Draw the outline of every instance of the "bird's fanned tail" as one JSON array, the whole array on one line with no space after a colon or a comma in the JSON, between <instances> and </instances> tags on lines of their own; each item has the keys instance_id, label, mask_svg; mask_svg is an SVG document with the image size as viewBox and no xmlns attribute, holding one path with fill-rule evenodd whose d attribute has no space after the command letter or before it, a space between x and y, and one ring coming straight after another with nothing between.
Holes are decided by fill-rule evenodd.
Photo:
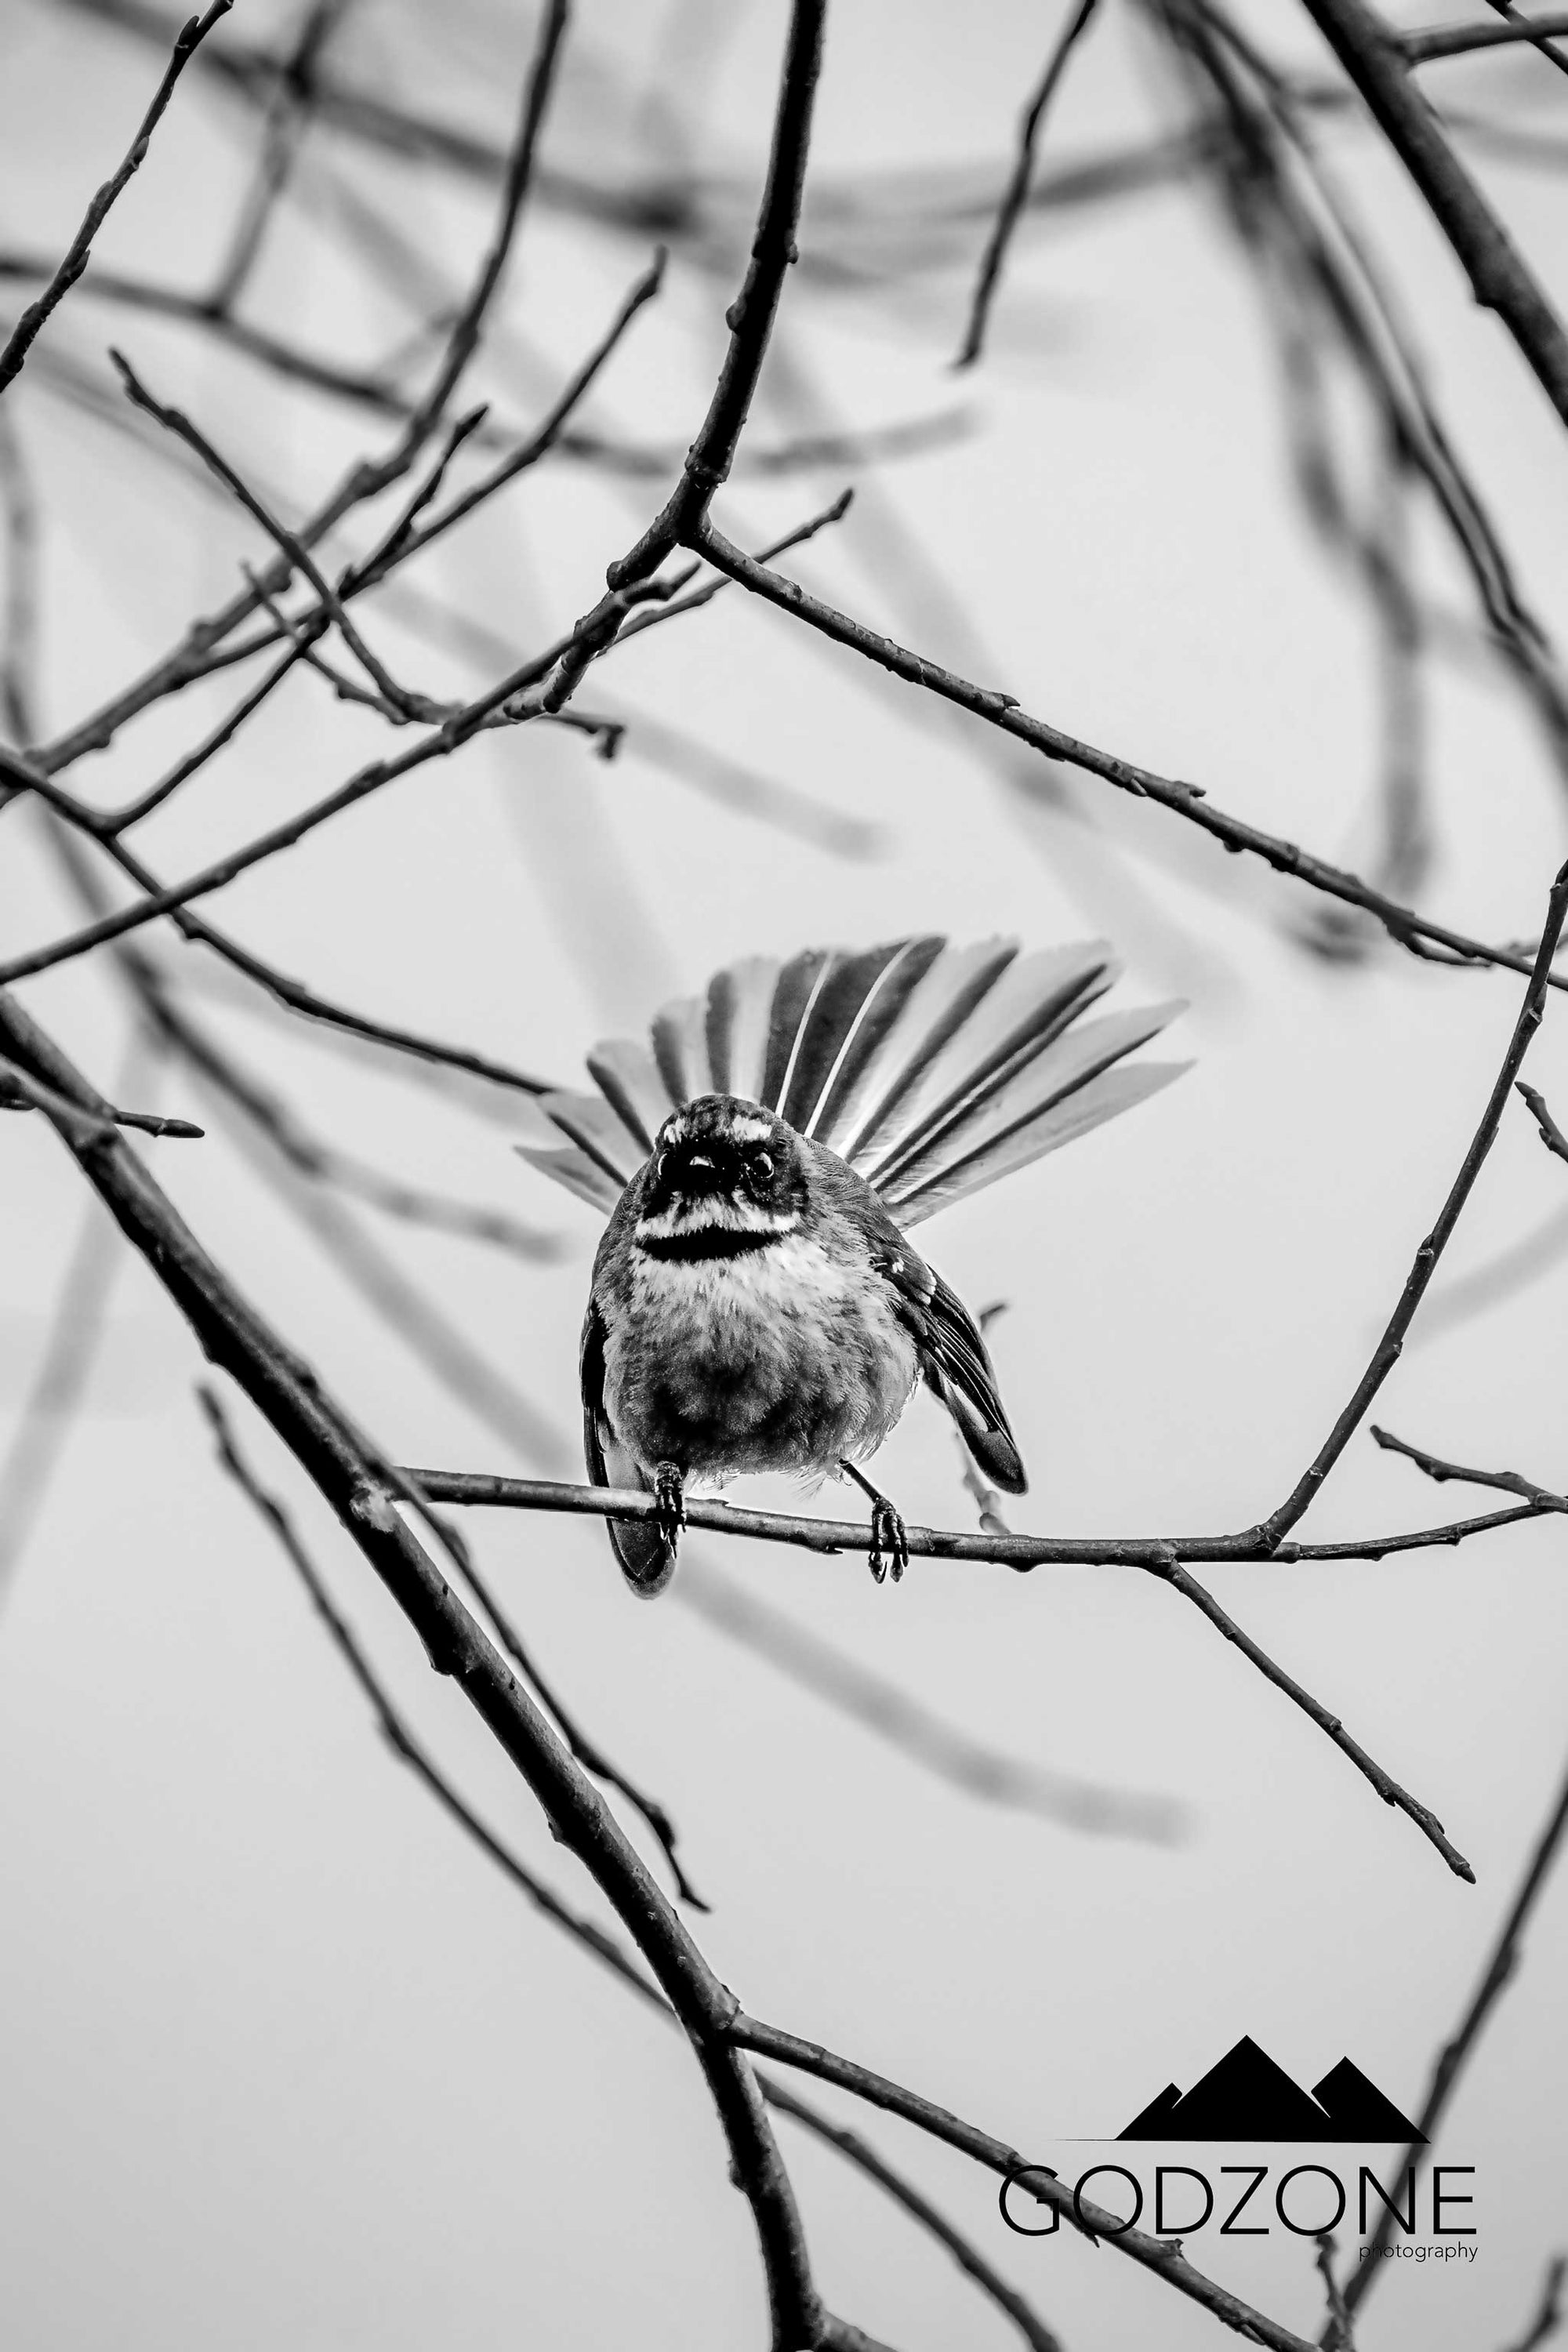
<instances>
[{"instance_id":1,"label":"bird's fanned tail","mask_svg":"<svg viewBox=\"0 0 1568 2352\"><path fill-rule=\"evenodd\" d=\"M994 940L962 949L927 934L858 952L810 950L785 962L748 958L716 973L704 997L675 1001L656 1014L647 1045L618 1040L596 1047L587 1065L598 1092L541 1097L537 1139L518 1148L532 1164L608 1213L642 1162L669 1110L704 1093L729 1093L764 1104L801 1133L833 1150L869 1182L905 1228L1108 1119L1168 1084L1187 1064L1121 1063L1183 1008L1172 1003L1074 1025L1119 975L1119 964L1102 941L1021 956L1016 941Z\"/></svg>"}]
</instances>

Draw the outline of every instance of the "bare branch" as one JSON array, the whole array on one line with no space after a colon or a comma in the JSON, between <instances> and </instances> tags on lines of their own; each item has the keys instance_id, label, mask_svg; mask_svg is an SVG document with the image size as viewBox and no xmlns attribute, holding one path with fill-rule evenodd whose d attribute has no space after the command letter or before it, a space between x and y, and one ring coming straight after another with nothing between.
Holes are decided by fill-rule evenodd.
<instances>
[{"instance_id":1,"label":"bare branch","mask_svg":"<svg viewBox=\"0 0 1568 2352\"><path fill-rule=\"evenodd\" d=\"M1541 1091L1521 1081L1518 1090L1536 1120L1541 1139L1554 1155L1568 1162L1568 1139L1552 1118Z\"/></svg>"},{"instance_id":2,"label":"bare branch","mask_svg":"<svg viewBox=\"0 0 1568 2352\"><path fill-rule=\"evenodd\" d=\"M1487 0L1489 4L1510 28L1530 42L1542 57L1562 73L1568 74L1568 57L1555 47L1540 26L1522 16L1511 4L1511 0Z\"/></svg>"},{"instance_id":3,"label":"bare branch","mask_svg":"<svg viewBox=\"0 0 1568 2352\"><path fill-rule=\"evenodd\" d=\"M559 1839L593 1874L644 1955L685 2027L725 2131L737 2179L752 2210L769 2292L775 2352L816 2343L822 2317L792 2192L749 2070L728 2037L734 2005L597 1793L394 1507L383 1458L209 1257L109 1122L89 1087L13 997L0 997L0 1045L26 1061L68 1108L49 1113L62 1141L186 1319L211 1359L237 1380L319 1488L421 1639L434 1665L451 1675L537 1796Z\"/></svg>"},{"instance_id":4,"label":"bare branch","mask_svg":"<svg viewBox=\"0 0 1568 2352\"><path fill-rule=\"evenodd\" d=\"M1544 35L1560 36L1568 34L1568 11L1547 11L1526 21L1514 13L1509 21L1495 25L1461 23L1394 34L1391 37L1410 64L1415 66L1532 40Z\"/></svg>"},{"instance_id":5,"label":"bare branch","mask_svg":"<svg viewBox=\"0 0 1568 2352\"><path fill-rule=\"evenodd\" d=\"M1032 2165L1020 2152L914 2092L825 2048L737 2011L729 2031L739 2047L811 2074L915 2126L1016 2186L1016 2193L1051 2207L1067 2224L1152 2272L1235 2330L1274 2352L1313 2352L1309 2344L1198 2272L1185 2259L1179 2240L1151 2237L1076 2194L1047 2168Z\"/></svg>"},{"instance_id":6,"label":"bare branch","mask_svg":"<svg viewBox=\"0 0 1568 2352\"><path fill-rule=\"evenodd\" d=\"M1188 1571L1186 1561L1239 1562L1364 1557L1366 1548L1354 1544L1320 1546L1283 1544L1272 1549L1258 1528L1227 1538L1056 1538L962 1534L910 1526L907 1529L909 1557L984 1561L1022 1570L1043 1565L1131 1566L1153 1574L1181 1594L1329 1737L1384 1800L1410 1818L1458 1876L1473 1880L1471 1866L1445 1836L1440 1822L1385 1772L1331 1713L1276 1664ZM657 1501L646 1493L420 1468L407 1474L433 1501L555 1511L633 1521L652 1518ZM689 1526L829 1553L864 1550L865 1532L858 1525L748 1510L693 1497L685 1504ZM1423 1548L1541 1515L1545 1506L1529 1501L1506 1513L1491 1514L1451 1528L1378 1540L1378 1551Z\"/></svg>"},{"instance_id":7,"label":"bare branch","mask_svg":"<svg viewBox=\"0 0 1568 2352\"><path fill-rule=\"evenodd\" d=\"M622 1983L670 2022L678 2021L660 1993L612 1937L568 1907L475 1813L395 1707L363 1645L337 1606L280 1502L259 1484L240 1453L216 1393L204 1384L196 1391L214 1432L220 1461L269 1527L294 1568L331 1640L373 1708L387 1744L471 1839L543 1916L611 1969ZM858 2135L838 2126L780 2082L759 2075L758 2084L766 2102L833 2147L884 2190L949 2251L963 2271L1014 2320L1037 2352L1059 2352L1058 2341L972 2242ZM826 2347L835 2339L826 2332L817 2341Z\"/></svg>"},{"instance_id":8,"label":"bare branch","mask_svg":"<svg viewBox=\"0 0 1568 2352\"><path fill-rule=\"evenodd\" d=\"M1375 916L1391 937L1408 949L1427 941L1447 947L1466 961L1529 972L1531 959L1506 949L1488 947L1395 903L1356 877L1217 809L1196 785L1169 779L1094 748L1023 712L1012 696L976 686L847 616L732 545L706 522L695 542L707 560L756 594L910 683L921 686L1047 756L1095 775L1135 797L1154 801L1199 826L1233 852L1249 852L1279 872ZM1550 975L1551 987L1568 986L1563 975Z\"/></svg>"},{"instance_id":9,"label":"bare branch","mask_svg":"<svg viewBox=\"0 0 1568 2352\"><path fill-rule=\"evenodd\" d=\"M608 593L580 624L544 691L543 707L552 712L563 709L592 660L618 634L626 610L617 593L651 577L679 543L692 543L706 517L714 491L728 477L762 370L788 268L797 257L795 234L800 214L826 16L826 0L793 0L767 171L746 278L726 317L731 337L709 408L684 461L680 477L664 507L632 549L605 571Z\"/></svg>"},{"instance_id":10,"label":"bare branch","mask_svg":"<svg viewBox=\"0 0 1568 2352\"><path fill-rule=\"evenodd\" d=\"M1524 2336L1507 2347L1507 2352L1533 2352L1560 2331L1563 2319L1563 2294L1565 2277L1568 2273L1568 2257L1559 2254L1548 2263L1537 2312Z\"/></svg>"},{"instance_id":11,"label":"bare branch","mask_svg":"<svg viewBox=\"0 0 1568 2352\"><path fill-rule=\"evenodd\" d=\"M1491 2011L1521 1962L1523 1933L1568 1829L1568 1780L1566 1777L1532 1850L1474 1994L1454 2034L1438 2055L1416 2123L1416 2137L1405 2151L1399 2170L1419 2168L1428 2144L1436 2141L1451 2097ZM1344 2300L1352 2315L1359 2309L1384 2265L1381 2251L1390 2242L1394 2222L1393 2210L1385 2206L1373 2232L1362 2249L1357 2267L1344 2285Z\"/></svg>"},{"instance_id":12,"label":"bare branch","mask_svg":"<svg viewBox=\"0 0 1568 2352\"><path fill-rule=\"evenodd\" d=\"M763 2094L771 2107L792 2117L815 2137L837 2150L899 2204L951 2253L958 2266L1012 2321L1034 2352L1064 2352L1060 2338L1039 2317L1027 2302L994 2268L973 2241L955 2228L906 2177L895 2169L859 2134L834 2123L773 2078L761 2077Z\"/></svg>"},{"instance_id":13,"label":"bare branch","mask_svg":"<svg viewBox=\"0 0 1568 2352\"><path fill-rule=\"evenodd\" d=\"M1538 1485L1511 1471L1496 1472L1469 1468L1447 1461L1401 1439L1385 1429L1373 1424L1370 1433L1380 1448L1405 1456L1437 1484L1452 1481L1489 1487L1520 1495L1543 1513L1568 1513L1568 1497Z\"/></svg>"},{"instance_id":14,"label":"bare branch","mask_svg":"<svg viewBox=\"0 0 1568 2352\"><path fill-rule=\"evenodd\" d=\"M1328 2308L1328 2316L1321 2339L1322 2352L1354 2352L1352 2325L1341 2284L1332 2266L1337 2246L1331 2232L1324 2231L1317 2239L1317 2267L1323 2281Z\"/></svg>"},{"instance_id":15,"label":"bare branch","mask_svg":"<svg viewBox=\"0 0 1568 2352\"><path fill-rule=\"evenodd\" d=\"M1039 83L1021 121L1015 164L995 216L979 268L963 341L953 366L961 369L973 364L981 356L993 299L1016 225L1026 205L1038 137L1047 112L1072 50L1091 20L1099 0L1077 0L1048 59Z\"/></svg>"},{"instance_id":16,"label":"bare branch","mask_svg":"<svg viewBox=\"0 0 1568 2352\"><path fill-rule=\"evenodd\" d=\"M1284 1534L1302 1517L1402 1352L1405 1338L1495 1139L1521 1065L1543 1015L1552 961L1568 911L1568 865L1563 866L1552 885L1534 969L1500 1068L1478 1128L1434 1226L1418 1250L1400 1298L1370 1361L1325 1442L1289 1495L1261 1524L1270 1539Z\"/></svg>"},{"instance_id":17,"label":"bare branch","mask_svg":"<svg viewBox=\"0 0 1568 2352\"><path fill-rule=\"evenodd\" d=\"M232 5L232 0L213 0L203 16L189 18L176 36L168 65L132 143L114 174L98 189L71 243L47 286L23 311L0 353L0 395L5 392L22 369L34 341L52 313L89 265L93 238L106 215L143 160L153 131L168 104L184 67L208 33Z\"/></svg>"},{"instance_id":18,"label":"bare branch","mask_svg":"<svg viewBox=\"0 0 1568 2352\"><path fill-rule=\"evenodd\" d=\"M1476 301L1500 318L1563 421L1568 425L1568 336L1541 286L1479 187L1453 152L1437 118L1410 78L1408 65L1380 18L1363 0L1305 0L1305 5L1422 194L1468 277Z\"/></svg>"}]
</instances>

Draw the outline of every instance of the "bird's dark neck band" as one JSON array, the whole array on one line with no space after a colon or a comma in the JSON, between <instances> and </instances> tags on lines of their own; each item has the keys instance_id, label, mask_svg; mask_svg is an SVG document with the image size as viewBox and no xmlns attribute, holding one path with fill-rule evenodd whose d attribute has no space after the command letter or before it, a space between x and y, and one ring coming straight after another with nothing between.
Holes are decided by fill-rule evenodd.
<instances>
[{"instance_id":1,"label":"bird's dark neck band","mask_svg":"<svg viewBox=\"0 0 1568 2352\"><path fill-rule=\"evenodd\" d=\"M757 1231L710 1225L679 1234L637 1236L636 1245L642 1254L661 1262L694 1263L736 1257L774 1246L786 1236L775 1230Z\"/></svg>"}]
</instances>

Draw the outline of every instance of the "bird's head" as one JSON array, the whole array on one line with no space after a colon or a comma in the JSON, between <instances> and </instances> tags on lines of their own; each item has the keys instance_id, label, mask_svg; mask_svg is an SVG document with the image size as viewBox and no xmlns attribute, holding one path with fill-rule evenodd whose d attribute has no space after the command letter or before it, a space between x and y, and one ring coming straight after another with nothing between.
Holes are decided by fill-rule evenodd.
<instances>
[{"instance_id":1,"label":"bird's head","mask_svg":"<svg viewBox=\"0 0 1568 2352\"><path fill-rule=\"evenodd\" d=\"M683 1105L661 1127L645 1174L635 1232L637 1244L655 1257L698 1259L740 1255L773 1244L798 1229L808 1201L805 1163L800 1138L784 1122L753 1102L731 1096L707 1095Z\"/></svg>"}]
</instances>

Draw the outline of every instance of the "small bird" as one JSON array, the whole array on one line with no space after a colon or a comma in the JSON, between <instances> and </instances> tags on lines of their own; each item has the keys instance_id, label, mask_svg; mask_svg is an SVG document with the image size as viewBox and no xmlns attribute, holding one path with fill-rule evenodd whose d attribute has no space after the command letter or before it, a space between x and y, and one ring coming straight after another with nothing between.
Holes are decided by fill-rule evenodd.
<instances>
[{"instance_id":1,"label":"small bird","mask_svg":"<svg viewBox=\"0 0 1568 2352\"><path fill-rule=\"evenodd\" d=\"M612 1213L595 1258L579 1359L585 1457L593 1483L650 1492L657 1507L647 1520L607 1522L611 1544L634 1591L657 1595L674 1574L688 1479L717 1483L765 1470L849 1477L871 1502L870 1569L877 1580L900 1578L909 1557L903 1517L858 1467L883 1444L921 1381L943 1403L984 1475L1010 1495L1026 1491L1025 1471L980 1328L955 1293L907 1241L908 1226L1154 1092L1185 1065L1115 1066L1182 1008L1169 1005L1071 1026L1118 974L1102 944L1023 957L1011 940L960 950L931 935L855 954L812 950L783 965L756 958L717 973L705 996L667 1006L653 1022L649 1045L602 1045L588 1060L599 1094L542 1097L547 1135L523 1157Z\"/></svg>"}]
</instances>

